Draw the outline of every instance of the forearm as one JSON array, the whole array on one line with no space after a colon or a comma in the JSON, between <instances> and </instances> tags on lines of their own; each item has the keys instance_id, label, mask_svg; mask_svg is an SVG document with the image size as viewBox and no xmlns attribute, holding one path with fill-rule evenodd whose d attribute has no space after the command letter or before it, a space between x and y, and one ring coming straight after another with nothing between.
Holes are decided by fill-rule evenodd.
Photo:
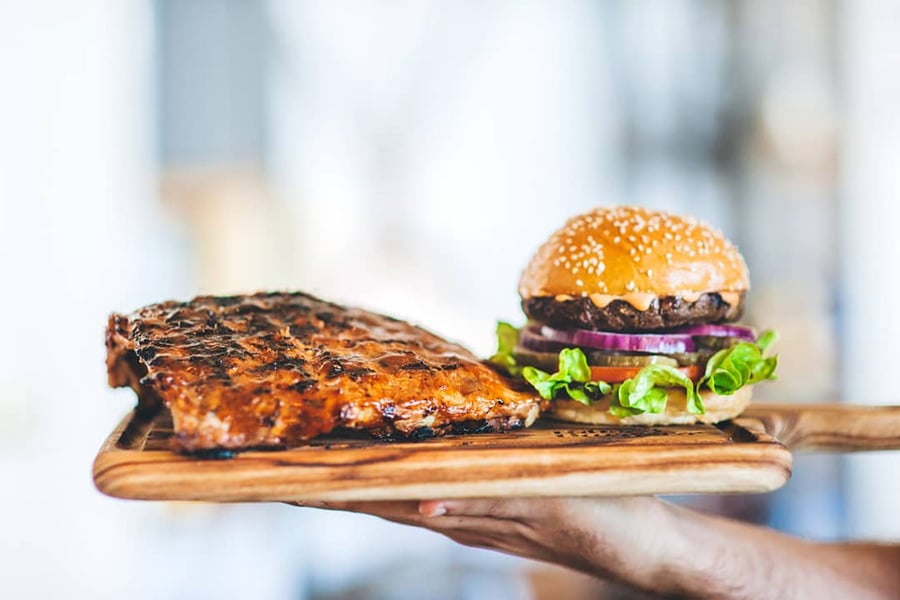
<instances>
[{"instance_id":1,"label":"forearm","mask_svg":"<svg viewBox=\"0 0 900 600\"><path fill-rule=\"evenodd\" d=\"M420 502L320 503L320 507L364 512L402 523L427 527L466 545L489 548L532 559L555 563L662 595L701 598L900 598L900 546L881 546L873 544L819 544L801 540L761 527L748 525L678 507L650 497L621 498L562 498L442 500Z\"/></svg>"},{"instance_id":2,"label":"forearm","mask_svg":"<svg viewBox=\"0 0 900 600\"><path fill-rule=\"evenodd\" d=\"M767 529L698 513L678 507L668 505L670 525L667 543L670 550L661 562L657 591L691 597L766 598L900 598L900 547L874 544L828 544L808 542Z\"/></svg>"}]
</instances>

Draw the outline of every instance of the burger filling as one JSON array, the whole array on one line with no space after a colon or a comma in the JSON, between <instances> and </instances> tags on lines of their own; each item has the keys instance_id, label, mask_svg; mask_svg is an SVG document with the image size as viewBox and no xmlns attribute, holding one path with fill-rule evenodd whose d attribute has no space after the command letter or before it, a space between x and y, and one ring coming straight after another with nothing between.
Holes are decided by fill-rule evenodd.
<instances>
[{"instance_id":1,"label":"burger filling","mask_svg":"<svg viewBox=\"0 0 900 600\"><path fill-rule=\"evenodd\" d=\"M497 327L498 349L490 360L513 375L522 377L546 399L567 398L588 405L610 394L610 412L619 417L664 412L669 388L681 388L686 393L688 410L694 414L703 414L705 410L699 391L706 389L720 395L731 395L745 386L774 378L778 357L767 354L777 335L770 331L757 336L753 330L745 327L712 323L685 325L664 332L624 333L619 330L592 328L557 328L553 322L533 320L520 329L502 321ZM705 294L697 303L705 298L714 305L719 294Z\"/></svg>"},{"instance_id":2,"label":"burger filling","mask_svg":"<svg viewBox=\"0 0 900 600\"><path fill-rule=\"evenodd\" d=\"M677 296L666 296L653 299L646 310L640 310L625 300L614 300L601 308L590 297L578 297L561 300L551 296L534 297L523 300L522 307L529 319L560 329L584 329L633 333L671 329L691 324L718 323L736 321L742 316L744 308L744 293L735 294L740 300L735 304L727 303L719 293L705 293L691 303Z\"/></svg>"}]
</instances>

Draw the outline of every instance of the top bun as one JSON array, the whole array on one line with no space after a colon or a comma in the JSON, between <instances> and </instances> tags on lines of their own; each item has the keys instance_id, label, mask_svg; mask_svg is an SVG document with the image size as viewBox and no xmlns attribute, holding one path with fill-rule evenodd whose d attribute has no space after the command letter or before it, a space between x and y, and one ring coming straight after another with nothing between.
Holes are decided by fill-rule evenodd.
<instances>
[{"instance_id":1,"label":"top bun","mask_svg":"<svg viewBox=\"0 0 900 600\"><path fill-rule=\"evenodd\" d=\"M596 209L570 219L541 246L524 271L519 284L519 293L523 299L552 296L558 298L595 297L611 298L643 295L659 297L676 296L691 300L707 293L719 293L727 296L745 293L749 288L749 277L746 263L737 248L719 231L699 220L641 207L621 206Z\"/></svg>"}]
</instances>

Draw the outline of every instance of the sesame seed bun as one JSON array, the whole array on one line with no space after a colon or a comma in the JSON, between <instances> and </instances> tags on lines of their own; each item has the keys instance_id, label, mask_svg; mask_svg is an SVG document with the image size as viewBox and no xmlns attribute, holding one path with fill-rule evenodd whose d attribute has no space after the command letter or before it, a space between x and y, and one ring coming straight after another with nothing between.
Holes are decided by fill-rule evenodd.
<instances>
[{"instance_id":1,"label":"sesame seed bun","mask_svg":"<svg viewBox=\"0 0 900 600\"><path fill-rule=\"evenodd\" d=\"M752 386L747 386L728 396L718 395L706 389L700 393L706 412L701 415L692 414L687 409L685 392L679 389L669 390L665 411L659 414L647 413L621 418L609 413L610 394L587 406L569 399L558 399L553 402L549 417L564 421L588 424L659 425L706 423L712 424L731 419L741 414L750 402L752 394Z\"/></svg>"},{"instance_id":2,"label":"sesame seed bun","mask_svg":"<svg viewBox=\"0 0 900 600\"><path fill-rule=\"evenodd\" d=\"M518 287L523 300L539 297L553 297L557 299L590 298L601 308L620 298L645 310L655 298L678 297L692 302L704 294L717 293L728 303L731 298L735 304L749 288L749 276L745 261L735 246L719 231L699 220L641 207L622 206L596 209L571 219L542 245L523 272Z\"/></svg>"}]
</instances>

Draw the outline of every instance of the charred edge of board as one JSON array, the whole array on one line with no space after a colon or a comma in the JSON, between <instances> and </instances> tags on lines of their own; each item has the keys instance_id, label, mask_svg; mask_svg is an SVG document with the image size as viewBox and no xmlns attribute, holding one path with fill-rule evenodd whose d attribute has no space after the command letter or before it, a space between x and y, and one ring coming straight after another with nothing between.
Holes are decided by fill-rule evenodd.
<instances>
[{"instance_id":1,"label":"charred edge of board","mask_svg":"<svg viewBox=\"0 0 900 600\"><path fill-rule=\"evenodd\" d=\"M304 444L284 444L248 447L244 448L205 448L189 449L177 442L178 434L173 437L172 449L182 455L205 460L222 460L234 458L240 454L253 451L274 452L303 447L317 447L329 449L334 445L340 445L348 442L352 443L369 442L376 444L394 442L421 442L448 434L457 435L483 434L522 429L526 427L525 419L516 417L506 418L472 420L446 424L439 427L419 427L408 433L404 433L392 427L384 427L379 429L361 430L338 428L330 433L308 441Z\"/></svg>"},{"instance_id":2,"label":"charred edge of board","mask_svg":"<svg viewBox=\"0 0 900 600\"><path fill-rule=\"evenodd\" d=\"M215 449L200 449L180 452L183 454L202 460L228 460L233 458L239 453L235 450L213 448Z\"/></svg>"}]
</instances>

